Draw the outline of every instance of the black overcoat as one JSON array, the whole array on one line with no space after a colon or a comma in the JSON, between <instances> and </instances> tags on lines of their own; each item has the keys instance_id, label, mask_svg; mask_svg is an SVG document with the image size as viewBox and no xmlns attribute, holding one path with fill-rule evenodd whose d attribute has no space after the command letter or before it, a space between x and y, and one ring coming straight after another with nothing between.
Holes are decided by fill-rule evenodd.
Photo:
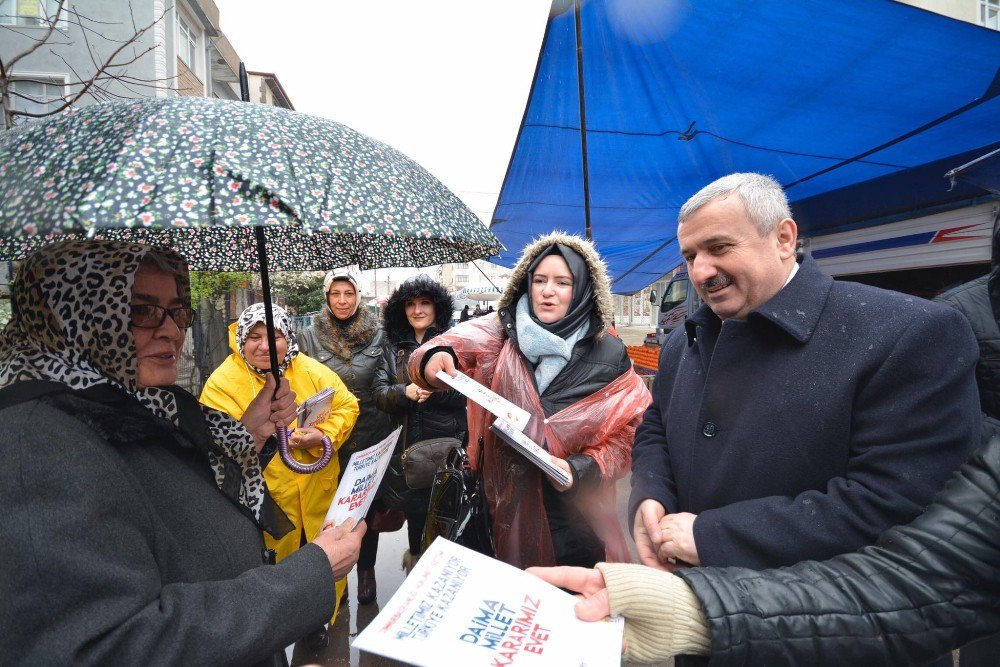
<instances>
[{"instance_id":1,"label":"black overcoat","mask_svg":"<svg viewBox=\"0 0 1000 667\"><path fill-rule=\"evenodd\" d=\"M974 372L978 349L967 321L952 309L920 298L829 278L810 257L799 257L800 270L780 292L742 321L721 321L706 305L669 337L662 352L651 403L634 441L630 519L643 499L655 498L670 512L695 512L694 534L701 564L762 568L833 556L873 543L881 531L917 516L978 443L981 423Z\"/></svg>"}]
</instances>

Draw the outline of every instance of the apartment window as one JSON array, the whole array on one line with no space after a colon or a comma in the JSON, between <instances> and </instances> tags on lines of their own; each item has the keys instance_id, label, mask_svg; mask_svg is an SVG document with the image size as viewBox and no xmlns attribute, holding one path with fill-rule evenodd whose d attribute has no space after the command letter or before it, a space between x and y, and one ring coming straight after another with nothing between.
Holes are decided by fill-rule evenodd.
<instances>
[{"instance_id":1,"label":"apartment window","mask_svg":"<svg viewBox=\"0 0 1000 667\"><path fill-rule=\"evenodd\" d=\"M199 52L201 34L193 27L193 23L184 14L177 12L177 53L182 62L196 75L201 76Z\"/></svg>"},{"instance_id":2,"label":"apartment window","mask_svg":"<svg viewBox=\"0 0 1000 667\"><path fill-rule=\"evenodd\" d=\"M457 263L453 266L457 269L467 269L469 265L467 264L469 263Z\"/></svg>"},{"instance_id":3,"label":"apartment window","mask_svg":"<svg viewBox=\"0 0 1000 667\"><path fill-rule=\"evenodd\" d=\"M45 114L54 112L65 103L66 91L66 83L65 78L56 76L22 75L12 79L9 86L11 103L14 110L27 112L35 114ZM36 119L30 116L15 116L15 123L27 122Z\"/></svg>"},{"instance_id":4,"label":"apartment window","mask_svg":"<svg viewBox=\"0 0 1000 667\"><path fill-rule=\"evenodd\" d=\"M58 0L0 0L0 24L30 27L48 27L58 11ZM67 8L64 8L59 21L59 27L64 29L66 22Z\"/></svg>"},{"instance_id":5,"label":"apartment window","mask_svg":"<svg viewBox=\"0 0 1000 667\"><path fill-rule=\"evenodd\" d=\"M469 281L469 276L467 275L456 275L455 278L455 283L468 283Z\"/></svg>"},{"instance_id":6,"label":"apartment window","mask_svg":"<svg viewBox=\"0 0 1000 667\"><path fill-rule=\"evenodd\" d=\"M1000 30L1000 0L980 0L980 23L984 26L996 30Z\"/></svg>"}]
</instances>

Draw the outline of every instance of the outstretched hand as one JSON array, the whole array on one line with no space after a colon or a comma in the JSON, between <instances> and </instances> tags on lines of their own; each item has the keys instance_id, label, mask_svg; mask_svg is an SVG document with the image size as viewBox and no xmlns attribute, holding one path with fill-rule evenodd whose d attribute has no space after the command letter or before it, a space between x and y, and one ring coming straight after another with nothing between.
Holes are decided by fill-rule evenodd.
<instances>
[{"instance_id":1,"label":"outstretched hand","mask_svg":"<svg viewBox=\"0 0 1000 667\"><path fill-rule=\"evenodd\" d=\"M260 451L269 437L275 434L276 425L286 427L295 419L296 413L295 394L291 390L287 379L283 377L276 393L274 374L266 373L264 386L250 403L240 420L253 437L256 449Z\"/></svg>"},{"instance_id":2,"label":"outstretched hand","mask_svg":"<svg viewBox=\"0 0 1000 667\"><path fill-rule=\"evenodd\" d=\"M603 575L599 570L577 567L560 566L556 567L530 567L525 571L557 587L575 592L579 600L574 607L575 612L578 618L585 621L598 621L610 615L610 598Z\"/></svg>"},{"instance_id":3,"label":"outstretched hand","mask_svg":"<svg viewBox=\"0 0 1000 667\"><path fill-rule=\"evenodd\" d=\"M437 378L437 373L442 370L452 377L458 372L455 366L453 357L448 352L437 352L432 355L424 367L424 381L430 386L435 389L448 389L447 385Z\"/></svg>"}]
</instances>

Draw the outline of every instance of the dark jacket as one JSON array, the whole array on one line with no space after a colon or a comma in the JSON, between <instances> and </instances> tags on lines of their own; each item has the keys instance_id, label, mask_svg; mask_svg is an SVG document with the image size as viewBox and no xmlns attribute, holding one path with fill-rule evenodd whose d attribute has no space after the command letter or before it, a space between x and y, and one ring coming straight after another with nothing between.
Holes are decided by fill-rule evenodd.
<instances>
[{"instance_id":1,"label":"dark jacket","mask_svg":"<svg viewBox=\"0 0 1000 667\"><path fill-rule=\"evenodd\" d=\"M375 317L362 309L356 321L346 328L337 325L329 308L325 307L313 317L313 326L296 335L301 351L323 363L337 374L359 401L360 415L348 439L338 451L341 475L352 454L375 444L387 436L393 427L387 414L377 408L372 391L375 374L379 371L387 372L391 365L387 362L385 336Z\"/></svg>"},{"instance_id":2,"label":"dark jacket","mask_svg":"<svg viewBox=\"0 0 1000 667\"><path fill-rule=\"evenodd\" d=\"M643 499L654 498L670 512L695 512L694 536L702 565L771 567L853 551L872 542L886 528L913 519L978 443L981 422L973 370L978 351L967 321L952 309L915 297L848 282L833 281L807 256L792 281L744 321L721 321L706 305L669 337L662 352L651 404L637 433L634 446L630 519Z\"/></svg>"},{"instance_id":3,"label":"dark jacket","mask_svg":"<svg viewBox=\"0 0 1000 667\"><path fill-rule=\"evenodd\" d=\"M446 290L434 280L419 277L405 282L391 295L384 309L384 329L389 343L385 346L386 363L380 367L374 379L373 391L376 405L391 416L395 425L403 424L404 428L390 464L382 494L383 500L391 506L414 512L426 511L430 490L409 490L402 481L402 453L405 447L421 440L443 437L453 437L466 444L468 436L465 396L455 391L435 392L423 403L412 401L405 396L406 386L411 383L407 368L410 355L419 345L415 339L412 327L405 317L405 301L425 294L431 296L435 306L435 323L425 332L424 339L428 340L448 329L452 311L452 300Z\"/></svg>"},{"instance_id":4,"label":"dark jacket","mask_svg":"<svg viewBox=\"0 0 1000 667\"><path fill-rule=\"evenodd\" d=\"M979 346L979 359L976 369L980 406L983 413L983 442L1000 433L1000 325L1000 267L995 267L989 274L959 286L939 296L937 300L952 306L966 317L972 328ZM995 248L994 255L1000 257Z\"/></svg>"},{"instance_id":5,"label":"dark jacket","mask_svg":"<svg viewBox=\"0 0 1000 667\"><path fill-rule=\"evenodd\" d=\"M334 608L334 581L328 560L319 546L307 545L277 565L262 565L263 542L257 525L217 488L207 462L180 432L117 391L96 398L88 389L88 399L67 395L37 399L0 410L0 450L7 465L0 467L0 563L0 665L234 665L271 664L276 649L282 662L284 648L330 618Z\"/></svg>"},{"instance_id":6,"label":"dark jacket","mask_svg":"<svg viewBox=\"0 0 1000 667\"><path fill-rule=\"evenodd\" d=\"M874 546L824 562L805 562L786 568L761 572L737 568L693 568L677 572L691 585L707 614L712 642L712 665L892 665L921 664L977 638L1000 631L1000 438L983 445L949 482L925 513L908 525L887 530Z\"/></svg>"}]
</instances>

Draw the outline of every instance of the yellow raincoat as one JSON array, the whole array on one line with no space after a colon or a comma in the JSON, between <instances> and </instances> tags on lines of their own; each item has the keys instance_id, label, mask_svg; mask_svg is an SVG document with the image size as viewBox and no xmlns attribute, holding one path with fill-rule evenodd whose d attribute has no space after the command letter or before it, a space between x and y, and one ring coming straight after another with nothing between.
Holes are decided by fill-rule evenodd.
<instances>
[{"instance_id":1,"label":"yellow raincoat","mask_svg":"<svg viewBox=\"0 0 1000 667\"><path fill-rule=\"evenodd\" d=\"M276 454L263 472L271 495L297 529L277 541L264 533L265 544L275 551L278 562L299 548L303 527L306 541L312 541L319 533L337 487L339 464L336 454L324 469L314 474L300 474L290 471ZM335 391L328 419L317 426L331 441L337 450L346 441L358 418L359 408L357 400L337 375L323 364L300 352L293 359L284 373L299 404L325 387L333 387ZM237 347L235 321L229 328L230 354L208 379L200 397L202 404L223 411L238 419L264 385L264 378L246 364ZM322 454L321 446L316 448L291 450L294 457L304 464L314 463ZM330 623L335 619L342 595L348 583L345 577L336 583L336 608Z\"/></svg>"}]
</instances>

